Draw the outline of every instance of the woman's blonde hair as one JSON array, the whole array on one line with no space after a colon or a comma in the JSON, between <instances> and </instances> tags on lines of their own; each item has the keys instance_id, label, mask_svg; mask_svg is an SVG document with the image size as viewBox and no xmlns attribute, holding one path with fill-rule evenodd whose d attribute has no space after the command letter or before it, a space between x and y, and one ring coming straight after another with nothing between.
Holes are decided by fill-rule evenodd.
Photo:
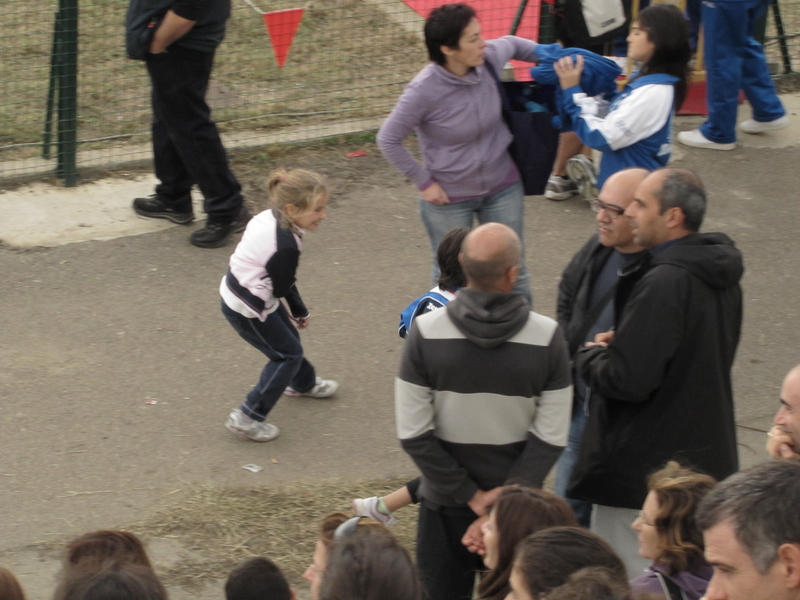
<instances>
[{"instance_id":1,"label":"woman's blonde hair","mask_svg":"<svg viewBox=\"0 0 800 600\"><path fill-rule=\"evenodd\" d=\"M682 466L677 461L670 461L661 469L651 475L648 481L648 490L655 494L658 504L658 509L654 519L654 523L658 537L659 555L656 562L666 568L669 574L673 575L681 571L691 570L705 564L703 536L695 521L695 512L701 500L716 486L717 482L714 478Z\"/></svg>"},{"instance_id":2,"label":"woman's blonde hair","mask_svg":"<svg viewBox=\"0 0 800 600\"><path fill-rule=\"evenodd\" d=\"M301 169L288 170L278 169L271 174L268 180L268 189L271 203L281 214L281 226L285 228L292 228L292 221L286 213L285 206L294 205L299 211L294 217L306 215L315 209L320 200L329 196L329 187L324 177L315 172Z\"/></svg>"}]
</instances>

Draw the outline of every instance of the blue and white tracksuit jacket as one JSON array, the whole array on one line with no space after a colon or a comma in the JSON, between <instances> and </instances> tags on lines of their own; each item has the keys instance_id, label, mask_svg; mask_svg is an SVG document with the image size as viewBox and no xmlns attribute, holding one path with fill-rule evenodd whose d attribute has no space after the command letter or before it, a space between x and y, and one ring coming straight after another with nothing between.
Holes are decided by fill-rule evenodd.
<instances>
[{"instance_id":1,"label":"blue and white tracksuit jacket","mask_svg":"<svg viewBox=\"0 0 800 600\"><path fill-rule=\"evenodd\" d=\"M414 320L419 316L426 313L446 306L449 302L455 298L455 293L451 291L441 288L437 285L427 293L413 301L406 309L401 312L400 320L398 330L400 337L405 338L410 330Z\"/></svg>"},{"instance_id":2,"label":"blue and white tracksuit jacket","mask_svg":"<svg viewBox=\"0 0 800 600\"><path fill-rule=\"evenodd\" d=\"M610 175L627 168L639 167L651 170L665 166L671 156L672 120L674 113L674 84L678 81L676 77L664 74L653 74L636 77L620 92L616 93L607 100L587 96L578 85L567 89L562 97L562 110L570 116L574 130L584 144L603 153L597 184L598 190Z\"/></svg>"}]
</instances>

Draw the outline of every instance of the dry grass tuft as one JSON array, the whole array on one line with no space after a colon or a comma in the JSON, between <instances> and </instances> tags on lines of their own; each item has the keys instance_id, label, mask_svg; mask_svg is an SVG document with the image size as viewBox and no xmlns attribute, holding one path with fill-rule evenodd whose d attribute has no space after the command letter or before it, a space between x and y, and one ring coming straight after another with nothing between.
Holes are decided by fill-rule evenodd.
<instances>
[{"instance_id":1,"label":"dry grass tuft","mask_svg":"<svg viewBox=\"0 0 800 600\"><path fill-rule=\"evenodd\" d=\"M167 510L150 521L130 527L131 531L145 539L168 537L191 551L192 557L159 572L165 584L186 586L201 583L205 580L225 578L235 564L251 556L267 556L278 564L292 584L302 582L302 574L311 560L321 519L329 513L339 511L351 514L350 502L353 498L383 495L405 484L408 479L396 478L371 481L355 482L332 480L313 483L297 482L279 489L227 490L211 487L201 488L184 502ZM406 548L413 552L416 523L416 508L403 508L392 531Z\"/></svg>"}]
</instances>

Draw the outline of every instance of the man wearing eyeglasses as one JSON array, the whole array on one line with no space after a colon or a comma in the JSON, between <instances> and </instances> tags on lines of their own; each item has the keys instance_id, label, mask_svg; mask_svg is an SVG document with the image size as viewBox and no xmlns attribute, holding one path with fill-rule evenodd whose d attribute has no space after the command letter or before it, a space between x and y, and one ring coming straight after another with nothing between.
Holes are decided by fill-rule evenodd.
<instances>
[{"instance_id":1,"label":"man wearing eyeglasses","mask_svg":"<svg viewBox=\"0 0 800 600\"><path fill-rule=\"evenodd\" d=\"M632 220L623 214L634 198L634 191L650 172L640 167L617 172L606 181L597 197L591 204L596 213L597 231L574 257L564 271L560 282L557 309L558 321L565 333L569 346L570 356L574 357L580 347L600 333L610 330L614 325L613 297L617 282L619 270L643 257L644 249L634 242ZM569 501L581 525L588 527L592 504L566 497L566 490L577 456L585 420L585 401L588 391L585 383L578 373L573 373L574 391L573 410L568 443L556 466L555 491Z\"/></svg>"},{"instance_id":2,"label":"man wearing eyeglasses","mask_svg":"<svg viewBox=\"0 0 800 600\"><path fill-rule=\"evenodd\" d=\"M687 169L663 168L645 177L624 214L632 219L634 241L649 250L646 259L621 272L615 296L616 330L602 334L578 351L575 368L591 390L587 404L587 420L577 462L568 487L569 496L593 503L591 529L608 540L622 556L636 556L628 538L618 532L629 527L647 496L646 477L672 459L721 480L738 470L732 385L730 373L741 330L742 295L739 283L744 270L741 254L730 239L723 233L698 233L706 210L706 195L698 175Z\"/></svg>"}]
</instances>

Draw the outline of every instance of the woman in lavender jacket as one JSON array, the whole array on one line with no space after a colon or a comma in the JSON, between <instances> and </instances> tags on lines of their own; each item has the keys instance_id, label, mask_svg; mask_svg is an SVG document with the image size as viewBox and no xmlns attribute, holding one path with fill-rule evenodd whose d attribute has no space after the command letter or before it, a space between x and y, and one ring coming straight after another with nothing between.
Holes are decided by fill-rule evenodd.
<instances>
[{"instance_id":1,"label":"woman in lavender jacket","mask_svg":"<svg viewBox=\"0 0 800 600\"><path fill-rule=\"evenodd\" d=\"M513 136L501 118L501 101L496 81L484 65L488 60L499 74L509 59L536 62L536 42L512 36L486 42L481 35L481 28L472 8L464 4L449 4L433 9L425 24L425 42L432 62L422 69L406 87L393 110L379 131L377 140L379 148L389 161L421 190L420 213L431 243L433 259L433 280L438 277L436 251L442 238L451 229L472 226L474 217L480 222L501 222L513 228L523 239L523 207L524 195L519 173L507 150ZM532 305L529 277L523 255L523 261L515 289ZM412 131L416 131L424 162L421 166L404 147L403 142Z\"/></svg>"}]
</instances>

